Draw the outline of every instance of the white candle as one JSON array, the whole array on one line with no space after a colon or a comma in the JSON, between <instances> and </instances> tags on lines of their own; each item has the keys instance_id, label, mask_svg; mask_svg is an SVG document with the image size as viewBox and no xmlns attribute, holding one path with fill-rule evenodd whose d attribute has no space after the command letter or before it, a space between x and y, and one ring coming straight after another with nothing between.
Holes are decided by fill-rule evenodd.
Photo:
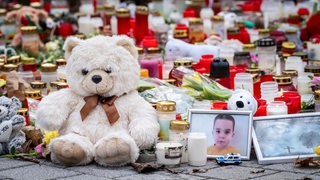
<instances>
[{"instance_id":1,"label":"white candle","mask_svg":"<svg viewBox=\"0 0 320 180\"><path fill-rule=\"evenodd\" d=\"M205 134L206 133L190 133L188 139L188 157L189 165L194 166L202 166L206 165L207 159L207 138Z\"/></svg>"},{"instance_id":2,"label":"white candle","mask_svg":"<svg viewBox=\"0 0 320 180\"><path fill-rule=\"evenodd\" d=\"M274 101L270 103L268 103L267 108L267 115L281 115L288 114L288 109L286 103L283 101Z\"/></svg>"},{"instance_id":3,"label":"white candle","mask_svg":"<svg viewBox=\"0 0 320 180\"><path fill-rule=\"evenodd\" d=\"M157 143L156 148L156 154L157 162L158 164L162 164L168 166L179 166L180 164L182 153L182 149L183 147L181 143L175 142L168 142L170 141L166 142Z\"/></svg>"}]
</instances>

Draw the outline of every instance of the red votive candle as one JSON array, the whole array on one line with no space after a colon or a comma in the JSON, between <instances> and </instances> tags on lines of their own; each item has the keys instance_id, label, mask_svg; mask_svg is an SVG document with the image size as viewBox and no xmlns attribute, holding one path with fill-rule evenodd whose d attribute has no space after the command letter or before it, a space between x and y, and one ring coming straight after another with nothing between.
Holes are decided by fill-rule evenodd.
<instances>
[{"instance_id":1,"label":"red votive candle","mask_svg":"<svg viewBox=\"0 0 320 180\"><path fill-rule=\"evenodd\" d=\"M135 33L134 35L137 43L139 44L140 41L147 35L148 35L148 7L144 6L138 6L136 7L135 18Z\"/></svg>"},{"instance_id":2,"label":"red votive candle","mask_svg":"<svg viewBox=\"0 0 320 180\"><path fill-rule=\"evenodd\" d=\"M128 35L130 31L130 14L129 9L121 8L120 8L116 10L117 21L117 25L118 33L119 35L123 34L124 35Z\"/></svg>"},{"instance_id":3,"label":"red votive candle","mask_svg":"<svg viewBox=\"0 0 320 180\"><path fill-rule=\"evenodd\" d=\"M298 92L296 91L286 91L288 92L283 92L283 95L282 96L290 99L292 103L293 111L293 113L299 113L301 109L301 98Z\"/></svg>"}]
</instances>

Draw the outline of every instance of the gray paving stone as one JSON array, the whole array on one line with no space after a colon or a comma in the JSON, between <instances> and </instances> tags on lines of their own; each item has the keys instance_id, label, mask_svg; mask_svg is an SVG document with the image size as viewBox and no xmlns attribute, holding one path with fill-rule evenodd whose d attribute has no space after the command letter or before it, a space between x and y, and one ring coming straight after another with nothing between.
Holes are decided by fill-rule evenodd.
<instances>
[{"instance_id":1,"label":"gray paving stone","mask_svg":"<svg viewBox=\"0 0 320 180\"><path fill-rule=\"evenodd\" d=\"M208 172L200 174L197 174L197 176L212 178L225 179L238 179L236 180L252 178L258 177L277 172L278 171L268 170L263 171L265 172L259 173L253 173L251 172L256 172L264 169L260 168L256 168L237 166L233 166L229 165L231 166L223 166L211 169Z\"/></svg>"},{"instance_id":2,"label":"gray paving stone","mask_svg":"<svg viewBox=\"0 0 320 180\"><path fill-rule=\"evenodd\" d=\"M277 179L288 180L300 180L309 179L307 178L314 180L319 180L320 178L320 176L314 175L303 174L299 173L287 172L280 172L278 173L277 173L260 177L259 178L255 178L253 179L266 180L273 180Z\"/></svg>"},{"instance_id":3,"label":"gray paving stone","mask_svg":"<svg viewBox=\"0 0 320 180\"><path fill-rule=\"evenodd\" d=\"M104 177L95 176L91 175L77 175L75 176L63 178L57 178L60 180L106 180L106 178Z\"/></svg>"},{"instance_id":4,"label":"gray paving stone","mask_svg":"<svg viewBox=\"0 0 320 180\"><path fill-rule=\"evenodd\" d=\"M129 166L117 167L105 167L99 166L95 164L89 164L91 165L84 166L80 166L70 167L66 168L66 170L70 170L85 174L99 176L99 177L112 178L120 177L124 176L133 175L137 174L137 172L133 170L133 168Z\"/></svg>"},{"instance_id":5,"label":"gray paving stone","mask_svg":"<svg viewBox=\"0 0 320 180\"><path fill-rule=\"evenodd\" d=\"M264 166L265 169L269 169L281 171L287 171L297 173L313 174L319 172L320 172L320 169L316 167L311 167L307 168L305 167L301 167L297 166L292 163L287 163L283 164L278 164L268 165Z\"/></svg>"},{"instance_id":6,"label":"gray paving stone","mask_svg":"<svg viewBox=\"0 0 320 180\"><path fill-rule=\"evenodd\" d=\"M145 180L149 180L153 179L160 180L178 180L176 179L183 180L190 180L188 179L196 180L200 180L205 179L207 178L195 176L183 174L172 174L164 172L157 172L157 173L139 174L128 176L117 178L115 179L120 180L130 180L134 179Z\"/></svg>"},{"instance_id":7,"label":"gray paving stone","mask_svg":"<svg viewBox=\"0 0 320 180\"><path fill-rule=\"evenodd\" d=\"M67 177L76 175L81 173L79 173L62 169L54 167L47 166L43 166L36 164L33 163L32 165L15 168L0 171L0 174L6 177L11 178L18 180L21 179L25 180L34 179L54 179L62 177Z\"/></svg>"},{"instance_id":8,"label":"gray paving stone","mask_svg":"<svg viewBox=\"0 0 320 180\"><path fill-rule=\"evenodd\" d=\"M1 171L2 170L11 169L15 167L20 167L33 165L36 164L31 162L19 160L15 159L1 158L0 159L0 173Z\"/></svg>"}]
</instances>

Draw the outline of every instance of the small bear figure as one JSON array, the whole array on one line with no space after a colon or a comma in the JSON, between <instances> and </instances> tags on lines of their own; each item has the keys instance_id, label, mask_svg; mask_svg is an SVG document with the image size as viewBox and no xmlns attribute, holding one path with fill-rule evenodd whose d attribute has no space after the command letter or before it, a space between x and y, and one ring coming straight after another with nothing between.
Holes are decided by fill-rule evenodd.
<instances>
[{"instance_id":1,"label":"small bear figure","mask_svg":"<svg viewBox=\"0 0 320 180\"><path fill-rule=\"evenodd\" d=\"M258 105L256 100L250 92L245 90L240 89L236 89L238 90L235 90L231 97L229 98L228 103L228 109L231 110L248 111L252 111L253 115L256 112Z\"/></svg>"}]
</instances>

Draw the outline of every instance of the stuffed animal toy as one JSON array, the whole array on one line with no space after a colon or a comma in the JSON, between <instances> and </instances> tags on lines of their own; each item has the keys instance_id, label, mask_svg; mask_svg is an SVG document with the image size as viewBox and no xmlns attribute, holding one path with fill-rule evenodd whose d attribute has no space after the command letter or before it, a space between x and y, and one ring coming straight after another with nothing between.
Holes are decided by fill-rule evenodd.
<instances>
[{"instance_id":1,"label":"stuffed animal toy","mask_svg":"<svg viewBox=\"0 0 320 180\"><path fill-rule=\"evenodd\" d=\"M65 57L67 60L66 71L66 75L69 88L60 90L52 93L41 100L37 112L36 126L43 130L47 130L51 131L55 130L59 130L59 137L50 141L49 148L51 152L51 160L56 163L67 165L84 165L89 163L94 160L99 164L105 166L115 166L124 165L131 162L135 162L139 155L139 149L151 148L155 143L157 139L159 130L159 126L155 109L146 101L140 96L136 90L140 77L140 70L138 62L138 54L135 46L130 38L126 36L115 36L111 37L103 36L96 36L86 40L82 40L75 37L71 37L67 38L64 45Z\"/></svg>"},{"instance_id":2,"label":"stuffed animal toy","mask_svg":"<svg viewBox=\"0 0 320 180\"><path fill-rule=\"evenodd\" d=\"M0 100L0 155L11 153L11 150L13 150L13 147L17 152L21 148L23 144L26 140L25 135L21 130L25 125L25 119L22 115L17 115L17 111L21 108L21 103L18 98L13 97L11 98L6 97L1 95Z\"/></svg>"},{"instance_id":3,"label":"stuffed animal toy","mask_svg":"<svg viewBox=\"0 0 320 180\"><path fill-rule=\"evenodd\" d=\"M248 111L252 111L252 114L255 114L256 111L258 106L257 102L253 96L249 91L240 89L238 89L234 91L232 95L229 99L228 102L228 109L231 110Z\"/></svg>"},{"instance_id":4,"label":"stuffed animal toy","mask_svg":"<svg viewBox=\"0 0 320 180\"><path fill-rule=\"evenodd\" d=\"M215 56L213 57L218 57L220 53L220 48L216 46L206 45L198 45L190 44L178 39L174 39L172 38L166 43L165 48L165 53L167 57L192 57L193 61L198 63L202 55L207 54L212 54Z\"/></svg>"}]
</instances>

